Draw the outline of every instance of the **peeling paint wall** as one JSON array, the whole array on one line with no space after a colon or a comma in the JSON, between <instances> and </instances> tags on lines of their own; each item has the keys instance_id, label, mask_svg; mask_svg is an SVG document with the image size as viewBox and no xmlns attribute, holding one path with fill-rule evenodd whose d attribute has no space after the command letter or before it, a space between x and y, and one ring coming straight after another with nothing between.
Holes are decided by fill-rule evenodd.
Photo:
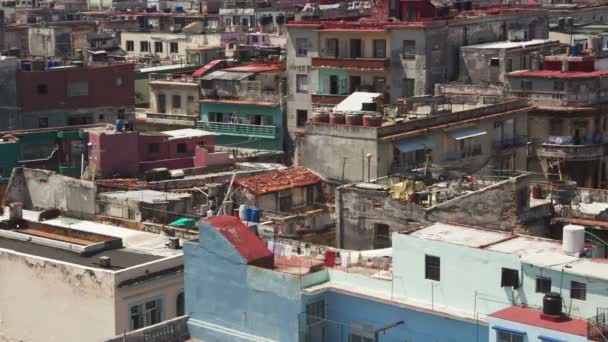
<instances>
[{"instance_id":1,"label":"peeling paint wall","mask_svg":"<svg viewBox=\"0 0 608 342\"><path fill-rule=\"evenodd\" d=\"M35 210L54 208L61 210L65 215L80 218L95 218L95 201L96 187L95 183L72 178L60 175L50 171L33 169L15 168L11 176L7 190L4 198L3 203L7 204L11 202L20 202L24 204L24 209Z\"/></svg>"},{"instance_id":2,"label":"peeling paint wall","mask_svg":"<svg viewBox=\"0 0 608 342\"><path fill-rule=\"evenodd\" d=\"M97 270L93 271L83 267L25 255L0 248L0 342L71 342L96 341L114 334L114 278L111 273Z\"/></svg>"}]
</instances>

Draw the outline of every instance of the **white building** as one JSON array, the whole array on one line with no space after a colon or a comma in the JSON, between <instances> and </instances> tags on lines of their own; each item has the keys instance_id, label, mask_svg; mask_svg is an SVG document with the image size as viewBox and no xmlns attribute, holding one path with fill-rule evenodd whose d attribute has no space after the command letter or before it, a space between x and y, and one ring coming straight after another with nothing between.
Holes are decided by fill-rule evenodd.
<instances>
[{"instance_id":1,"label":"white building","mask_svg":"<svg viewBox=\"0 0 608 342\"><path fill-rule=\"evenodd\" d=\"M186 63L187 49L205 46L216 46L221 45L221 34L196 34L176 33L154 32L123 32L121 35L121 48L127 52L128 56L133 57L156 56L162 59L168 59L173 61Z\"/></svg>"},{"instance_id":2,"label":"white building","mask_svg":"<svg viewBox=\"0 0 608 342\"><path fill-rule=\"evenodd\" d=\"M63 217L38 222L39 213L24 210L25 221L20 222L20 228L15 228L6 220L7 213L0 222L0 311L0 341L45 341L68 342L97 341L183 315L183 254L181 249L174 249L167 237L123 228Z\"/></svg>"}]
</instances>

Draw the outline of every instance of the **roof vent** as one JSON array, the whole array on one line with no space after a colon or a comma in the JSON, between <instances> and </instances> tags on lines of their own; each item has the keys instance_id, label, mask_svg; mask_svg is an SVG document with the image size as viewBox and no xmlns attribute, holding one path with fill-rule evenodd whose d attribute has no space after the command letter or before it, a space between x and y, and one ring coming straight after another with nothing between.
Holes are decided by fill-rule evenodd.
<instances>
[{"instance_id":1,"label":"roof vent","mask_svg":"<svg viewBox=\"0 0 608 342\"><path fill-rule=\"evenodd\" d=\"M100 257L99 258L99 263L100 267L106 268L110 268L111 266L111 258L107 256L102 256Z\"/></svg>"}]
</instances>

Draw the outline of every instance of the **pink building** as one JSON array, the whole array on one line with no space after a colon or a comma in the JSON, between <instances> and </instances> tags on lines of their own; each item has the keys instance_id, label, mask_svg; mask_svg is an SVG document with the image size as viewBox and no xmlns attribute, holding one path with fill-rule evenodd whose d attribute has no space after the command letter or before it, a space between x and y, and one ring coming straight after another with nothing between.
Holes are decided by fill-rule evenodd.
<instances>
[{"instance_id":1,"label":"pink building","mask_svg":"<svg viewBox=\"0 0 608 342\"><path fill-rule=\"evenodd\" d=\"M176 169L225 165L233 163L228 152L214 152L216 134L196 129L182 129L157 133L129 132L116 132L114 128L105 127L98 129L89 130L89 161L95 168L95 173L103 177L111 177L117 175L121 177L132 177L155 168Z\"/></svg>"}]
</instances>

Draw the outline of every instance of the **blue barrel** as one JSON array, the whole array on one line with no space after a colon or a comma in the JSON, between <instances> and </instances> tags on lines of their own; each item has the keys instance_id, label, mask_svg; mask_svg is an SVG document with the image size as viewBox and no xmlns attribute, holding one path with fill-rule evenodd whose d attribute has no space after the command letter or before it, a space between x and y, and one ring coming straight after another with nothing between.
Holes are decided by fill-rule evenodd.
<instances>
[{"instance_id":1,"label":"blue barrel","mask_svg":"<svg viewBox=\"0 0 608 342\"><path fill-rule=\"evenodd\" d=\"M259 223L260 222L260 218L261 212L259 208L252 208L251 211L251 219L250 221L255 223Z\"/></svg>"},{"instance_id":2,"label":"blue barrel","mask_svg":"<svg viewBox=\"0 0 608 342\"><path fill-rule=\"evenodd\" d=\"M252 221L252 208L247 207L246 209L245 207L245 221L250 222Z\"/></svg>"},{"instance_id":3,"label":"blue barrel","mask_svg":"<svg viewBox=\"0 0 608 342\"><path fill-rule=\"evenodd\" d=\"M55 65L53 65L53 61L47 61L47 68L51 68Z\"/></svg>"},{"instance_id":4,"label":"blue barrel","mask_svg":"<svg viewBox=\"0 0 608 342\"><path fill-rule=\"evenodd\" d=\"M574 56L578 56L578 46L576 45L572 45L571 48L571 55Z\"/></svg>"},{"instance_id":5,"label":"blue barrel","mask_svg":"<svg viewBox=\"0 0 608 342\"><path fill-rule=\"evenodd\" d=\"M25 63L22 63L22 70L25 71L31 71L31 63L27 62L23 62Z\"/></svg>"}]
</instances>

